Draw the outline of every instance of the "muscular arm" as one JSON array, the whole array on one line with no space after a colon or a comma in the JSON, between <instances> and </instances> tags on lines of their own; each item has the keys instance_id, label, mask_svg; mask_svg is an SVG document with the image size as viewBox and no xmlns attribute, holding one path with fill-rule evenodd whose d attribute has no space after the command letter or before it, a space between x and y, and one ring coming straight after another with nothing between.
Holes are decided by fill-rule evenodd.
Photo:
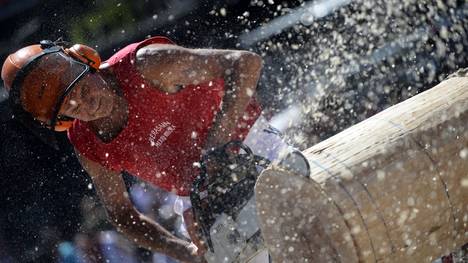
<instances>
[{"instance_id":1,"label":"muscular arm","mask_svg":"<svg viewBox=\"0 0 468 263\"><path fill-rule=\"evenodd\" d=\"M190 243L177 238L161 226L136 210L131 202L122 177L120 173L111 171L92 161L78 154L80 162L91 177L98 194L105 207L112 224L127 237L132 240L140 246L148 249L166 254L184 262L188 261L193 262L195 255L188 247Z\"/></svg>"},{"instance_id":2,"label":"muscular arm","mask_svg":"<svg viewBox=\"0 0 468 263\"><path fill-rule=\"evenodd\" d=\"M202 49L189 49L173 45L158 44L154 44L143 48L137 52L137 66L144 77L153 81L153 83L158 85L164 90L170 92L175 92L174 87L182 85L195 84L218 78L224 78L226 85L226 95L224 96L222 108L209 135L205 148L215 147L231 140L237 125L236 121L242 117L247 106L255 91L260 74L262 63L262 59L257 55L251 52L232 50Z\"/></svg>"}]
</instances>

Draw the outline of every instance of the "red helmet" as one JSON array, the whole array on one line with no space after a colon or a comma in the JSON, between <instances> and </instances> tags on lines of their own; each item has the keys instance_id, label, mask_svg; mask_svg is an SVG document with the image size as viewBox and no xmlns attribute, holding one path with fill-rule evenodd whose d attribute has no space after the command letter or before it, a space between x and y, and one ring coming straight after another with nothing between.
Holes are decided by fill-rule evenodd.
<instances>
[{"instance_id":1,"label":"red helmet","mask_svg":"<svg viewBox=\"0 0 468 263\"><path fill-rule=\"evenodd\" d=\"M9 94L14 110L27 112L34 119L39 121L44 125L51 129L58 131L65 131L71 126L72 120L61 120L58 116L58 112L65 97L72 89L75 83L91 70L98 70L101 62L99 55L94 49L84 45L76 44L69 48L65 48L50 41L41 41L41 45L33 45L25 47L8 56L3 65L1 75L5 86ZM27 118L24 113L17 115Z\"/></svg>"}]
</instances>

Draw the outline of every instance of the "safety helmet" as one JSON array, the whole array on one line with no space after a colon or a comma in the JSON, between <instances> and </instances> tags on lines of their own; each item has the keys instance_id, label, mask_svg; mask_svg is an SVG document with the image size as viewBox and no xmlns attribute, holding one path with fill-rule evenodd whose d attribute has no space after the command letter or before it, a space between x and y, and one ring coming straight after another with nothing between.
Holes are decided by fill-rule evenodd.
<instances>
[{"instance_id":1,"label":"safety helmet","mask_svg":"<svg viewBox=\"0 0 468 263\"><path fill-rule=\"evenodd\" d=\"M9 99L15 116L23 121L34 122L38 121L43 126L56 131L64 131L71 127L73 119L64 117L58 115L61 106L66 96L74 88L76 83L88 73L93 72L98 70L101 62L99 55L93 48L84 45L76 44L67 48L63 42L59 43L47 40L43 40L38 44L25 47L8 56L3 65L1 74L5 87L9 93Z\"/></svg>"}]
</instances>

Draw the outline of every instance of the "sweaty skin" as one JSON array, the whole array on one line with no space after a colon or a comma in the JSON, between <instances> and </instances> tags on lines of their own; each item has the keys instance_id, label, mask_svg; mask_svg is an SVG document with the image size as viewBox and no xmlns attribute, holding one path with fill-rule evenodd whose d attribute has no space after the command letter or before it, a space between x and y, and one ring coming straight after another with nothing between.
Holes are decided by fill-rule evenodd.
<instances>
[{"instance_id":1,"label":"sweaty skin","mask_svg":"<svg viewBox=\"0 0 468 263\"><path fill-rule=\"evenodd\" d=\"M251 52L230 50L198 49L189 49L173 45L159 44L151 44L138 50L136 64L143 77L165 92L172 93L178 92L186 85L200 83L211 79L224 78L226 85L226 92L221 109L209 134L204 148L208 149L229 142L236 126L234 121L242 115L254 92L259 78L263 60L257 55ZM120 173L114 172L82 156L77 152L80 162L91 177L98 193L107 210L110 219L117 229L133 240L139 245L148 249L166 254L183 262L203 262L201 255L205 252L199 242L194 241L200 248L199 250L191 243L176 237L157 223L137 211L131 202L122 177ZM92 77L82 79L73 92L69 94L60 110L60 114L89 122L96 135L105 141L114 139L125 126L127 119L127 104L124 98L119 95L119 87L112 77L112 71L103 64L99 72Z\"/></svg>"}]
</instances>

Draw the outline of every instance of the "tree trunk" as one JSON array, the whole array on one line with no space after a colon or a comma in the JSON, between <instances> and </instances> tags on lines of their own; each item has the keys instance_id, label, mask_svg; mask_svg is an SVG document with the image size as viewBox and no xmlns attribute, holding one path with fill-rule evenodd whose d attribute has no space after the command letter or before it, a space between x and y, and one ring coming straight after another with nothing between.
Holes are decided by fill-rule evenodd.
<instances>
[{"instance_id":1,"label":"tree trunk","mask_svg":"<svg viewBox=\"0 0 468 263\"><path fill-rule=\"evenodd\" d=\"M311 166L310 178L305 178L274 167L263 172L256 185L257 209L263 234L275 262L430 262L468 242L468 78L464 75L451 78L431 89L392 107L304 151Z\"/></svg>"}]
</instances>

